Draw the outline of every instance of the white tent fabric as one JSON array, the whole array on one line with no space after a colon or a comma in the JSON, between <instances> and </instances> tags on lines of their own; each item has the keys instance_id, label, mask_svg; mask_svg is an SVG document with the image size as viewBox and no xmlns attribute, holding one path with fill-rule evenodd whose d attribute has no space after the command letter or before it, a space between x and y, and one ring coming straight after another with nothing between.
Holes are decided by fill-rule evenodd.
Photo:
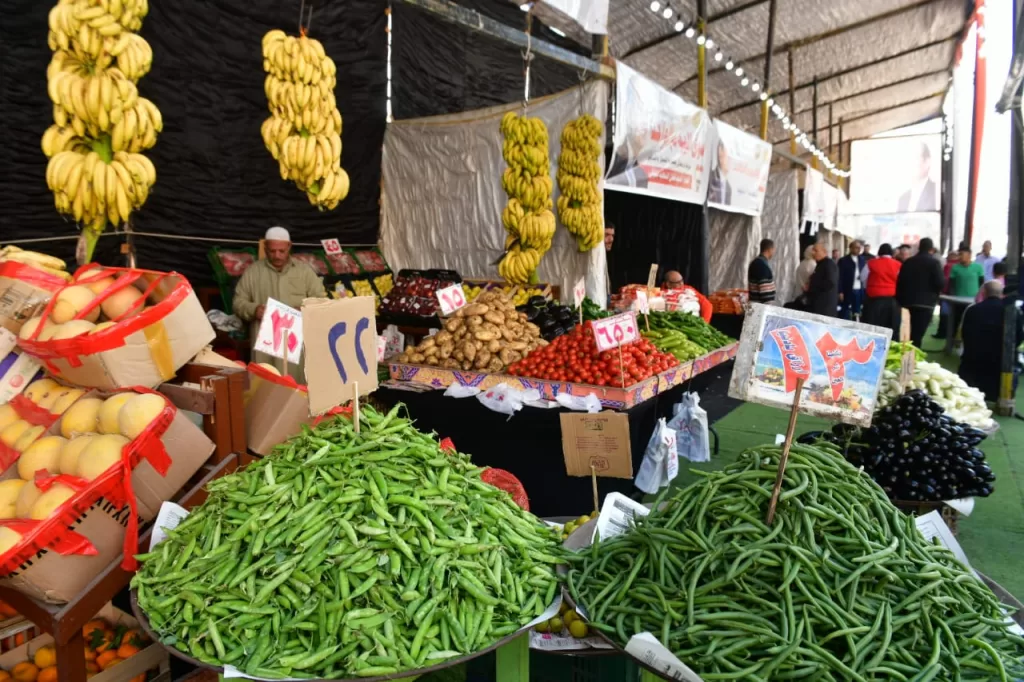
<instances>
[{"instance_id":1,"label":"white tent fabric","mask_svg":"<svg viewBox=\"0 0 1024 682\"><path fill-rule=\"evenodd\" d=\"M384 137L382 168L381 241L386 258L393 268L450 268L469 278L498 279L496 266L491 264L502 255L506 235L500 217L507 200L500 181L506 166L502 156L501 117L507 112L521 108L516 104L448 115L389 123ZM581 277L585 277L588 297L604 302L607 290L606 254L602 245L587 253L579 253L574 239L560 223L551 249L544 257L538 269L539 280L561 286L562 292L570 292ZM581 94L577 88L530 102L529 115L539 117L548 125L551 172L554 179L560 147L559 136L564 125L580 114ZM586 112L604 121L610 84L595 80L586 85L581 99ZM557 202L559 191L555 182L553 198Z\"/></svg>"},{"instance_id":2,"label":"white tent fabric","mask_svg":"<svg viewBox=\"0 0 1024 682\"><path fill-rule=\"evenodd\" d=\"M799 246L799 200L798 196L799 170L787 170L769 175L763 212L761 218L762 238L772 239L775 243L775 254L771 263L774 274L777 294L777 302L784 303L791 300L791 290L795 287L796 271L801 256Z\"/></svg>"},{"instance_id":3,"label":"white tent fabric","mask_svg":"<svg viewBox=\"0 0 1024 682\"><path fill-rule=\"evenodd\" d=\"M751 260L757 256L762 231L761 218L721 211L709 207L708 213L710 240L709 287L711 292L729 288L747 289L747 268Z\"/></svg>"}]
</instances>

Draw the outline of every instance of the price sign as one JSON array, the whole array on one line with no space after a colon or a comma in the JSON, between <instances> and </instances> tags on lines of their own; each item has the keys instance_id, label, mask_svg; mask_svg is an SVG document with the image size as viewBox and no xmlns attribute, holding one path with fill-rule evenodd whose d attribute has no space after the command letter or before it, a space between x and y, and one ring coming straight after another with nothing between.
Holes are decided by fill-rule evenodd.
<instances>
[{"instance_id":1,"label":"price sign","mask_svg":"<svg viewBox=\"0 0 1024 682\"><path fill-rule=\"evenodd\" d=\"M342 247L337 239L323 239L321 243L327 256L336 255L342 253Z\"/></svg>"},{"instance_id":2,"label":"price sign","mask_svg":"<svg viewBox=\"0 0 1024 682\"><path fill-rule=\"evenodd\" d=\"M387 338L383 336L377 336L377 360L379 364L385 360L385 355L387 344Z\"/></svg>"},{"instance_id":3,"label":"price sign","mask_svg":"<svg viewBox=\"0 0 1024 682\"><path fill-rule=\"evenodd\" d=\"M306 375L311 415L321 414L332 408L350 401L354 398L353 384L358 384L358 395L366 395L377 387L377 362L378 344L375 323L373 298L367 297L353 297L345 299L308 299L303 303L301 317L307 352Z\"/></svg>"},{"instance_id":4,"label":"price sign","mask_svg":"<svg viewBox=\"0 0 1024 682\"><path fill-rule=\"evenodd\" d=\"M297 364L300 360L304 337L300 311L284 304L270 297L267 301L254 349L278 358L285 358L285 348L287 348L287 362Z\"/></svg>"},{"instance_id":5,"label":"price sign","mask_svg":"<svg viewBox=\"0 0 1024 682\"><path fill-rule=\"evenodd\" d=\"M397 326L393 325L388 325L385 330L383 338L386 338L386 343L385 358L399 354L403 351L405 342L405 337L403 333L398 330Z\"/></svg>"},{"instance_id":6,"label":"price sign","mask_svg":"<svg viewBox=\"0 0 1024 682\"><path fill-rule=\"evenodd\" d=\"M651 289L655 287L658 269L659 266L656 264L652 264L650 268L649 275L647 283L647 288Z\"/></svg>"},{"instance_id":7,"label":"price sign","mask_svg":"<svg viewBox=\"0 0 1024 682\"><path fill-rule=\"evenodd\" d=\"M448 316L465 306L467 302L465 296L462 285L457 283L436 291L436 295L443 315Z\"/></svg>"},{"instance_id":8,"label":"price sign","mask_svg":"<svg viewBox=\"0 0 1024 682\"><path fill-rule=\"evenodd\" d=\"M638 290L636 294L635 308L638 313L645 315L649 315L649 300L646 291Z\"/></svg>"},{"instance_id":9,"label":"price sign","mask_svg":"<svg viewBox=\"0 0 1024 682\"><path fill-rule=\"evenodd\" d=\"M581 278L576 284L573 289L574 307L580 308L586 296L585 278Z\"/></svg>"},{"instance_id":10,"label":"price sign","mask_svg":"<svg viewBox=\"0 0 1024 682\"><path fill-rule=\"evenodd\" d=\"M594 321L593 325L596 343L599 351L603 352L637 340L639 336L635 312L629 311L601 320Z\"/></svg>"}]
</instances>

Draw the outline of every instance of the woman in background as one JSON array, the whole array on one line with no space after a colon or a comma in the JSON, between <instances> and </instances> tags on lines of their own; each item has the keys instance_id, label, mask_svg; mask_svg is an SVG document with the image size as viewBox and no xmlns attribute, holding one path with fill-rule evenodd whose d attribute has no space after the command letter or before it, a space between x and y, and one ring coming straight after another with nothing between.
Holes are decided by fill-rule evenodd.
<instances>
[{"instance_id":1,"label":"woman in background","mask_svg":"<svg viewBox=\"0 0 1024 682\"><path fill-rule=\"evenodd\" d=\"M864 283L866 298L863 311L862 322L888 328L893 331L893 341L899 341L902 310L896 298L896 285L902 263L893 257L893 248L887 242L879 247L878 256L865 264L861 279Z\"/></svg>"}]
</instances>

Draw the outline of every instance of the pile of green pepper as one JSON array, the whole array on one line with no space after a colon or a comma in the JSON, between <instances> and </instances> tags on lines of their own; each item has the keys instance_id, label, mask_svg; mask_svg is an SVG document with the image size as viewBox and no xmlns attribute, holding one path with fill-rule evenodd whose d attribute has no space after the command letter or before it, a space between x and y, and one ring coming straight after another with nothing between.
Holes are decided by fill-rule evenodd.
<instances>
[{"instance_id":1,"label":"pile of green pepper","mask_svg":"<svg viewBox=\"0 0 1024 682\"><path fill-rule=\"evenodd\" d=\"M660 351L671 354L681 361L688 361L707 354L708 350L690 340L685 333L674 330L657 331L653 330L649 332L643 332L642 336L652 342Z\"/></svg>"},{"instance_id":2,"label":"pile of green pepper","mask_svg":"<svg viewBox=\"0 0 1024 682\"><path fill-rule=\"evenodd\" d=\"M709 351L723 347L735 341L731 338L717 330L698 316L677 311L669 312L654 311L649 316L648 322L652 331L675 331L680 332L697 345Z\"/></svg>"},{"instance_id":3,"label":"pile of green pepper","mask_svg":"<svg viewBox=\"0 0 1024 682\"><path fill-rule=\"evenodd\" d=\"M482 649L522 628L554 601L559 583L554 569L563 556L556 533L515 505L506 493L483 482L466 455L442 452L435 438L418 432L395 408L385 416L363 407L358 435L349 419L336 418L285 442L268 457L207 485L211 496L141 560L144 564L133 580L139 604L162 642L211 665L231 664L250 676L335 679L387 675L429 666Z\"/></svg>"},{"instance_id":4,"label":"pile of green pepper","mask_svg":"<svg viewBox=\"0 0 1024 682\"><path fill-rule=\"evenodd\" d=\"M569 589L577 603L588 609L590 624L624 646L633 633L650 632L706 681L719 680L1004 680L1024 677L1024 640L1009 631L1006 616L993 592L945 548L925 541L911 518L892 506L882 489L829 446L793 445L773 526L763 523L780 458L780 448L767 446L744 453L740 461L680 491L625 534L594 543L568 573Z\"/></svg>"}]
</instances>

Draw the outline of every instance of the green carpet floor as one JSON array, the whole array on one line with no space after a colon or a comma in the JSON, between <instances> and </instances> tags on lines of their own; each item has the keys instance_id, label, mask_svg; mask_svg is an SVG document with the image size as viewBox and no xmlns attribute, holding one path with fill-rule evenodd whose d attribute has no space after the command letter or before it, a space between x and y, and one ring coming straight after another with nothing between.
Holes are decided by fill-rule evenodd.
<instances>
[{"instance_id":1,"label":"green carpet floor","mask_svg":"<svg viewBox=\"0 0 1024 682\"><path fill-rule=\"evenodd\" d=\"M990 577L1020 599L1024 598L1024 466L1024 421L1013 418L998 418L1001 429L982 444L987 460L997 477L994 493L989 498L978 498L972 516L959 519L959 540L973 566ZM775 434L785 432L789 412L753 404L744 404L713 425L720 436L721 452L707 464L691 464L689 468L716 470L735 460L745 448L774 442ZM941 354L941 342L929 338L925 345L932 361L937 361L950 369L956 369L956 358ZM832 425L821 420L801 415L797 423L797 433L827 428ZM675 485L686 485L697 478L681 466L680 476ZM1018 396L1018 410L1024 415L1024 396Z\"/></svg>"}]
</instances>

